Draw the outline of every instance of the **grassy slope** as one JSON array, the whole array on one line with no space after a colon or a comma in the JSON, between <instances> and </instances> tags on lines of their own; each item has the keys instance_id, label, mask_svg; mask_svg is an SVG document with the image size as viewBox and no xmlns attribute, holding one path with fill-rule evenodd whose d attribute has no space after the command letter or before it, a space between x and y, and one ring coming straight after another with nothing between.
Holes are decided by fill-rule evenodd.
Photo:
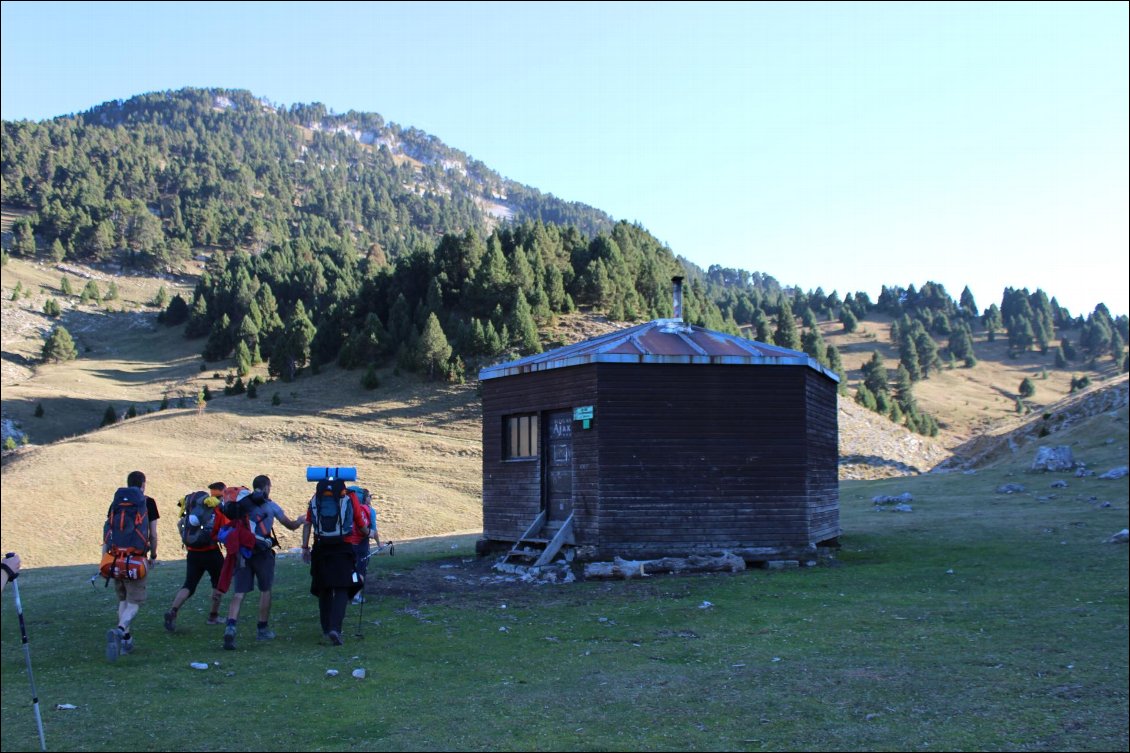
<instances>
[{"instance_id":1,"label":"grassy slope","mask_svg":"<svg viewBox=\"0 0 1130 753\"><path fill-rule=\"evenodd\" d=\"M168 330L135 313L105 313L104 309L76 306L63 318L88 325L69 327L83 354L74 362L39 366L25 374L6 360L3 396L4 417L16 420L32 437L33 445L3 458L3 548L19 550L30 566L88 563L97 559L96 531L111 493L135 467L147 472L149 489L168 516L176 499L215 480L248 485L256 474L267 473L274 481L274 497L294 516L311 493L303 475L306 464L358 465L361 480L381 499L381 522L385 536L394 540L480 528L480 430L473 387L420 386L416 380L383 374L384 386L371 393L359 388L359 373L328 369L322 374L264 388L257 399L222 395L224 383L212 368L200 372L199 341L184 341L178 329ZM26 338L8 338L12 320L40 318L41 300L10 302L8 294L18 279L25 287L58 285L58 272L15 260L4 269L5 353L34 350ZM62 546L40 536L37 508L18 501L40 497L46 485L61 503ZM110 403L121 416L133 404L139 417L95 431ZM217 396L204 411L174 406L190 403L205 383ZM137 291L133 302L152 300L159 282L151 280ZM170 520L159 529L171 544L175 531ZM156 411L164 395L170 396L173 409ZM35 407L44 405L44 417L34 418ZM277 391L282 405L270 404ZM294 544L295 533L283 538Z\"/></svg>"}]
</instances>

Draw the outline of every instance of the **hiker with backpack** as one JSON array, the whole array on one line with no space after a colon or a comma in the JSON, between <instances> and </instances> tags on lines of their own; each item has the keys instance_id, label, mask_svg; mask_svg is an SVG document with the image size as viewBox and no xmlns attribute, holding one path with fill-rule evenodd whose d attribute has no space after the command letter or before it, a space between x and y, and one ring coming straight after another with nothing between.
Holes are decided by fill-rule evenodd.
<instances>
[{"instance_id":1,"label":"hiker with backpack","mask_svg":"<svg viewBox=\"0 0 1130 753\"><path fill-rule=\"evenodd\" d=\"M356 562L353 545L347 538L355 529L363 536L369 536L366 517L355 495L347 493L345 481L339 478L325 478L318 481L315 493L311 498L303 526L302 541L302 560L310 565L311 583L310 592L318 598L320 623L323 635L335 646L343 645L343 623L348 600L363 588L363 583L355 568ZM314 535L313 549L309 546L311 531Z\"/></svg>"},{"instance_id":2,"label":"hiker with backpack","mask_svg":"<svg viewBox=\"0 0 1130 753\"><path fill-rule=\"evenodd\" d=\"M193 594L205 574L209 575L212 586L211 605L206 624L223 624L219 616L219 608L223 593L219 588L219 581L224 562L224 557L216 540L216 534L229 521L220 508L226 486L223 482L216 482L208 486L209 492L200 491L188 493L179 503L180 511L178 526L183 546L186 550L186 573L184 583L174 596L170 609L164 615L164 626L167 631L174 632L178 610Z\"/></svg>"},{"instance_id":3,"label":"hiker with backpack","mask_svg":"<svg viewBox=\"0 0 1130 753\"><path fill-rule=\"evenodd\" d=\"M230 558L234 553L236 562L232 580L234 588L223 637L223 649L234 650L238 619L243 599L257 583L260 593L257 629L257 640L272 640L277 636L269 627L272 588L275 572L275 547L279 544L272 531L276 519L292 532L304 523L302 518L291 520L278 504L270 499L271 481L267 475L259 475L253 480L251 493L241 492L235 503L226 503L223 512L233 523L235 540L226 542Z\"/></svg>"},{"instance_id":4,"label":"hiker with backpack","mask_svg":"<svg viewBox=\"0 0 1130 753\"><path fill-rule=\"evenodd\" d=\"M344 539L352 545L355 561L355 570L360 576L363 585L367 572L368 562L370 558L370 534L375 530L371 496L369 490L358 486L348 486L347 493L355 504L354 510L361 513L363 520L355 515L353 529ZM364 601L363 588L353 596L352 604L359 605Z\"/></svg>"},{"instance_id":5,"label":"hiker with backpack","mask_svg":"<svg viewBox=\"0 0 1130 753\"><path fill-rule=\"evenodd\" d=\"M107 632L106 657L113 663L120 655L133 653L136 644L129 627L147 598L147 577L149 570L158 564L158 539L156 521L160 518L155 500L145 494L146 478L142 471L132 471L127 477L126 486L118 489L109 508L103 530L102 563L99 571L108 581L113 580L118 601L118 617L116 626Z\"/></svg>"}]
</instances>

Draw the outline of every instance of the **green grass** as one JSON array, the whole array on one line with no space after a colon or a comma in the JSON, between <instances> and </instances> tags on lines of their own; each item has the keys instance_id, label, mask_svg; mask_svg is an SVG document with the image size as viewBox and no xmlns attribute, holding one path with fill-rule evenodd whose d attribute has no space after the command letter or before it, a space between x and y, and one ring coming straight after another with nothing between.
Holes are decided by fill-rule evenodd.
<instances>
[{"instance_id":1,"label":"green grass","mask_svg":"<svg viewBox=\"0 0 1130 753\"><path fill-rule=\"evenodd\" d=\"M146 607L135 624L138 652L111 665L104 660L104 634L114 621L113 592L87 583L94 566L30 570L19 579L49 750L1126 750L1128 746L1128 548L1104 540L1127 525L1128 482L1023 473L1026 457L1015 464L964 474L841 484L843 546L834 562L813 568L546 586L513 586L372 600L364 608L363 640L357 639L358 609L350 606L345 647L322 645L305 567L294 557L280 559L272 622L280 637L271 643L253 641L255 594L245 606L237 652L220 651L220 627L203 625L206 600L200 592L182 610L176 635L165 634L160 619L184 572L174 561L156 570ZM3 594L3 750L36 750L38 743L12 598ZM1102 471L1126 462L1126 410L1070 437L1076 456ZM370 573L388 583L407 578L437 558L472 559L471 536L427 548L398 545L397 557L374 558ZM875 512L872 495L913 493L913 513ZM1029 493L999 496L993 490L1006 481L1024 483ZM188 667L193 660L213 663L206 672ZM1057 477L1069 481L1066 489L1048 488ZM369 672L363 681L349 675L360 666Z\"/></svg>"}]
</instances>

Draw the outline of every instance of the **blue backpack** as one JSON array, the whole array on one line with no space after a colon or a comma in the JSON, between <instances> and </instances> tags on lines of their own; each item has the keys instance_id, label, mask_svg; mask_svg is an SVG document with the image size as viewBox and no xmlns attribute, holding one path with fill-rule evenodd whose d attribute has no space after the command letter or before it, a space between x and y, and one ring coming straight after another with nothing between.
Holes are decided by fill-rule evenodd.
<instances>
[{"instance_id":1,"label":"blue backpack","mask_svg":"<svg viewBox=\"0 0 1130 753\"><path fill-rule=\"evenodd\" d=\"M341 538L351 533L353 528L353 510L352 499L347 495L344 479L324 479L318 482L315 493L310 504L310 519L315 535L321 538Z\"/></svg>"}]
</instances>

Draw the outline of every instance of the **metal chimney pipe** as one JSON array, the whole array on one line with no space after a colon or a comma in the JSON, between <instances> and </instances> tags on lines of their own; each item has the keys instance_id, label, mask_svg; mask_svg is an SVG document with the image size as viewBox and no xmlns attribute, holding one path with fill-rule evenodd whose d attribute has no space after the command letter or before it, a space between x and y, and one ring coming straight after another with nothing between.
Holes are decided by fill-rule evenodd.
<instances>
[{"instance_id":1,"label":"metal chimney pipe","mask_svg":"<svg viewBox=\"0 0 1130 753\"><path fill-rule=\"evenodd\" d=\"M673 290L673 307L674 309L673 318L677 321L683 322L683 282L684 278L681 276L672 276Z\"/></svg>"}]
</instances>

